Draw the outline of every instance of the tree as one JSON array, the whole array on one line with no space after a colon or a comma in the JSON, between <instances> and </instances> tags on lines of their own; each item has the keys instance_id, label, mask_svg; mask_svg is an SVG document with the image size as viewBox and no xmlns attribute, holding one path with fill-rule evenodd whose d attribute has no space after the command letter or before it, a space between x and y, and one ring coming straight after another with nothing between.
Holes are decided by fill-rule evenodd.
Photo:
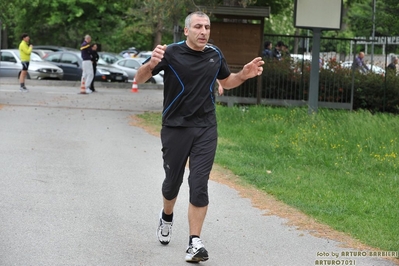
<instances>
[{"instance_id":1,"label":"tree","mask_svg":"<svg viewBox=\"0 0 399 266\"><path fill-rule=\"evenodd\" d=\"M31 1L25 0L15 0L14 3L18 8L18 12L12 13L15 26L13 31L15 36L19 36L23 32L28 32L31 36L32 43L54 44L73 47L77 48L80 44L84 35L88 34L92 35L94 41L105 42L105 45L113 42L108 37L119 27L120 19L125 14L125 6L121 2L111 3L106 0L86 0L82 1L70 0L35 0ZM12 44L16 45L20 40L14 40Z\"/></svg>"},{"instance_id":2,"label":"tree","mask_svg":"<svg viewBox=\"0 0 399 266\"><path fill-rule=\"evenodd\" d=\"M173 39L173 35L180 26L184 25L184 19L189 11L196 10L200 5L209 6L228 4L247 6L251 5L264 6L272 6L273 17L287 8L292 0L243 0L239 1L213 0L124 0L117 1L97 0L23 0L6 1L0 1L3 40L7 42L8 46L17 46L20 41L19 36L26 31L31 37L33 44L51 44L78 48L84 35L90 34L95 42L101 42L102 50L113 51L120 51L131 46L148 50L161 43L170 43Z\"/></svg>"},{"instance_id":3,"label":"tree","mask_svg":"<svg viewBox=\"0 0 399 266\"><path fill-rule=\"evenodd\" d=\"M13 28L15 24L14 15L16 12L16 7L14 3L10 1L1 1L0 4L0 10L3 10L0 14L0 21L1 19L0 28L0 32L1 40L0 47L3 48L7 48L11 45L9 42L9 37L13 38L12 32L9 31L9 29Z\"/></svg>"}]
</instances>

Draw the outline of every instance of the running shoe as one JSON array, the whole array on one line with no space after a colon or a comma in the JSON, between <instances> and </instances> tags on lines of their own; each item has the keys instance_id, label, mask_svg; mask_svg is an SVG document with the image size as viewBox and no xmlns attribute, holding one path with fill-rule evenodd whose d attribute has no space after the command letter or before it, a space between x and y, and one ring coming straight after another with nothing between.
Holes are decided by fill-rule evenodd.
<instances>
[{"instance_id":1,"label":"running shoe","mask_svg":"<svg viewBox=\"0 0 399 266\"><path fill-rule=\"evenodd\" d=\"M189 245L186 251L186 256L185 258L186 262L196 262L205 261L209 259L208 253L203 244L201 239L199 238L193 238L192 241L191 245Z\"/></svg>"},{"instance_id":2,"label":"running shoe","mask_svg":"<svg viewBox=\"0 0 399 266\"><path fill-rule=\"evenodd\" d=\"M20 91L23 92L29 92L29 91L25 86L21 86L23 87L20 87Z\"/></svg>"},{"instance_id":3,"label":"running shoe","mask_svg":"<svg viewBox=\"0 0 399 266\"><path fill-rule=\"evenodd\" d=\"M157 237L161 244L165 245L169 244L170 240L171 240L172 230L173 221L171 222L166 222L166 221L162 219L162 214L163 210L161 210L159 217L159 225L156 232Z\"/></svg>"}]
</instances>

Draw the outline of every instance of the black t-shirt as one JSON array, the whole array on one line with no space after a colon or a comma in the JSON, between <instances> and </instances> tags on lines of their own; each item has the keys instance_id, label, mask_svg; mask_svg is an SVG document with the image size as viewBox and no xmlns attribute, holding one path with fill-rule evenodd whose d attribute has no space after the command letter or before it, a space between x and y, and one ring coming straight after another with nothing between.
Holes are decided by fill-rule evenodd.
<instances>
[{"instance_id":1,"label":"black t-shirt","mask_svg":"<svg viewBox=\"0 0 399 266\"><path fill-rule=\"evenodd\" d=\"M205 127L217 124L216 120L214 96L213 90L216 79L226 79L231 73L222 52L215 45L206 45L203 51L195 51L188 47L185 41L168 45L162 60L154 69L151 74L155 75L164 69L164 96L162 125L174 127Z\"/></svg>"}]
</instances>

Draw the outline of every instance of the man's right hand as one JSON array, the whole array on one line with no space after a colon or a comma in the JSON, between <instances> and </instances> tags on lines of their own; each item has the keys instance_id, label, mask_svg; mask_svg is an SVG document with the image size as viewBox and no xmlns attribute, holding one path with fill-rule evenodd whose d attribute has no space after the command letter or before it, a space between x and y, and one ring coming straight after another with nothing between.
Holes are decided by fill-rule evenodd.
<instances>
[{"instance_id":1,"label":"man's right hand","mask_svg":"<svg viewBox=\"0 0 399 266\"><path fill-rule=\"evenodd\" d=\"M139 68L136 74L135 79L138 84L146 82L150 77L151 79L153 69L159 64L164 57L164 54L166 50L167 46L165 45L157 45L153 52L152 52L150 60Z\"/></svg>"},{"instance_id":2,"label":"man's right hand","mask_svg":"<svg viewBox=\"0 0 399 266\"><path fill-rule=\"evenodd\" d=\"M163 59L165 51L166 51L167 45L157 45L153 51L151 55L151 58L149 62L150 68L151 70L155 68L156 65Z\"/></svg>"}]
</instances>

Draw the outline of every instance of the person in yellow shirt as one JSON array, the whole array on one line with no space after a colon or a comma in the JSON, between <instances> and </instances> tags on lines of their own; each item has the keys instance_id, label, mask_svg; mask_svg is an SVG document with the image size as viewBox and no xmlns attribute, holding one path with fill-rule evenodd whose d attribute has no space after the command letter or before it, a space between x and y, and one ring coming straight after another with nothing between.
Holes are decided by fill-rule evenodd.
<instances>
[{"instance_id":1,"label":"person in yellow shirt","mask_svg":"<svg viewBox=\"0 0 399 266\"><path fill-rule=\"evenodd\" d=\"M34 46L28 42L30 42L30 38L28 34L27 33L23 33L21 37L23 39L22 40L19 46L20 57L22 65L22 70L19 78L20 82L20 88L21 92L28 92L28 90L25 86L25 81L27 74L27 73L29 66L30 58L33 47Z\"/></svg>"}]
</instances>

